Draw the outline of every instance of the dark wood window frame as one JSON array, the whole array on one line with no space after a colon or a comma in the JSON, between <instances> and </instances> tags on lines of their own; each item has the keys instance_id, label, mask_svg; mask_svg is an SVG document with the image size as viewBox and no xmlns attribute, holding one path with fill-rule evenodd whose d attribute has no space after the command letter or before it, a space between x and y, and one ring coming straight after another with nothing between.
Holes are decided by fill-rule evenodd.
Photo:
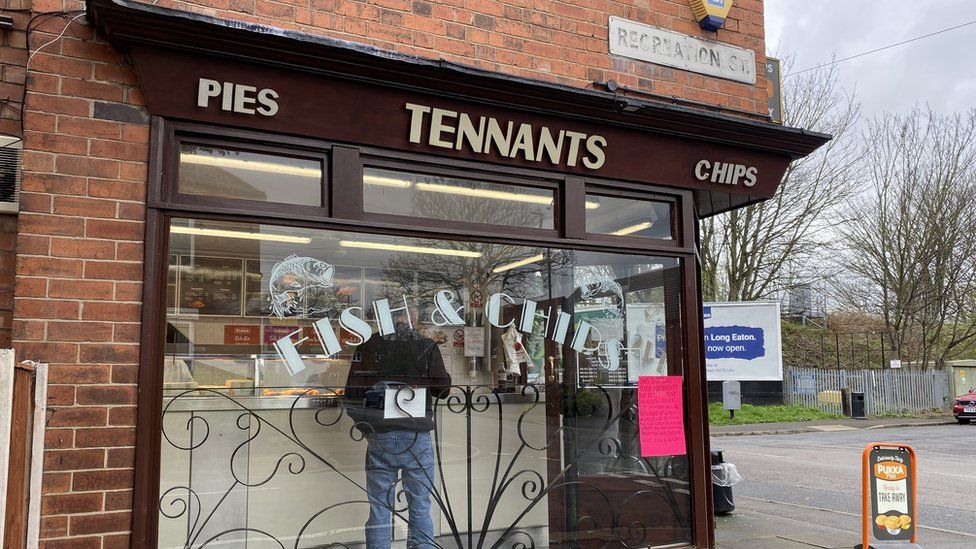
<instances>
[{"instance_id":1,"label":"dark wood window frame","mask_svg":"<svg viewBox=\"0 0 976 549\"><path fill-rule=\"evenodd\" d=\"M157 537L161 432L162 381L161 358L165 352L165 327L169 230L171 217L264 223L298 227L457 240L471 240L573 249L681 258L683 322L680 329L685 368L685 415L688 441L693 515L692 547L708 547L711 543L711 509L710 456L706 430L693 428L708 424L700 318L689 312L701 309L699 270L695 245L688 236L697 234L693 192L647 185L620 184L610 181L471 162L451 161L452 165L520 177L561 181L561 199L557 196L558 237L513 232L496 225L446 228L368 219L362 217L362 168L364 155L394 156L406 162L417 160L447 164L447 160L427 155L386 151L290 136L170 120L153 116L151 126L144 265L143 315L138 385L136 448L131 544L133 548L155 548ZM286 205L249 201L252 209L242 208L244 200L176 200L169 194L176 182L179 154L178 139L185 135L211 143L226 141L249 147L316 150L328 155L330 163L323 193L323 210L331 213L331 217L300 212ZM668 197L674 204L675 239L668 241L645 238L595 238L585 232L585 194L593 188L612 189L645 197Z\"/></svg>"},{"instance_id":2,"label":"dark wood window frame","mask_svg":"<svg viewBox=\"0 0 976 549\"><path fill-rule=\"evenodd\" d=\"M172 164L168 164L168 173L172 173L173 177L164 179L163 195L167 201L176 204L191 204L218 207L227 207L244 210L264 209L284 213L300 213L312 216L326 216L328 211L328 182L331 174L330 157L330 148L312 148L289 146L269 140L262 142L254 142L235 139L231 137L217 137L188 132L179 132L172 135L173 145ZM318 162L321 170L319 193L320 198L318 206L292 204L270 201L263 201L181 193L179 188L180 158L183 145L192 145L267 155L286 158L293 158Z\"/></svg>"}]
</instances>

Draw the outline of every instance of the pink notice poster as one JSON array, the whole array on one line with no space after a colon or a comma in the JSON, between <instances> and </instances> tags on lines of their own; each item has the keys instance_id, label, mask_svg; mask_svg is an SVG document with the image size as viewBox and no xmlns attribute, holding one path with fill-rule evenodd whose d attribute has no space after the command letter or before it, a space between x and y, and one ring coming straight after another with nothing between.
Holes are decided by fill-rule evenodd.
<instances>
[{"instance_id":1,"label":"pink notice poster","mask_svg":"<svg viewBox=\"0 0 976 549\"><path fill-rule=\"evenodd\" d=\"M686 448L683 419L682 376L641 376L638 380L638 406L641 454L644 457L686 455Z\"/></svg>"}]
</instances>

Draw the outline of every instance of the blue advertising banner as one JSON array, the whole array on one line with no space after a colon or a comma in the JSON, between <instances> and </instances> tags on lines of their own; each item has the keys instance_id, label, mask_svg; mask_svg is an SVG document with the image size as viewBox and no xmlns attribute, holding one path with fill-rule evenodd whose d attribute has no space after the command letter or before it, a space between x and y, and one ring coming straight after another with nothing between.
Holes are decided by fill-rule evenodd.
<instances>
[{"instance_id":1,"label":"blue advertising banner","mask_svg":"<svg viewBox=\"0 0 976 549\"><path fill-rule=\"evenodd\" d=\"M764 337L764 331L760 328L734 325L732 326L721 326L705 329L706 357L720 359L726 358L731 359L752 360L765 356Z\"/></svg>"}]
</instances>

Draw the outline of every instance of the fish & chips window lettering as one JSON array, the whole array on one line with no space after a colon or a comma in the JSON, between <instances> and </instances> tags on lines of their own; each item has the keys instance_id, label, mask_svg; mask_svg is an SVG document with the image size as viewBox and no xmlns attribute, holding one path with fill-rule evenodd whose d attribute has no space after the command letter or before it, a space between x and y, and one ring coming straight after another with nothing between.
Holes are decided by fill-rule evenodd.
<instances>
[{"instance_id":1,"label":"fish & chips window lettering","mask_svg":"<svg viewBox=\"0 0 976 549\"><path fill-rule=\"evenodd\" d=\"M650 103L625 112L615 96L392 56L290 33L262 33L148 6L102 2L93 7L101 32L134 61L152 118L153 138L147 223L147 275L134 538L138 547L341 547L350 549L516 547L708 547L713 543L696 238L697 217L770 197L790 159L812 152L824 136ZM712 165L745 165L743 181L701 175L703 158Z\"/></svg>"}]
</instances>

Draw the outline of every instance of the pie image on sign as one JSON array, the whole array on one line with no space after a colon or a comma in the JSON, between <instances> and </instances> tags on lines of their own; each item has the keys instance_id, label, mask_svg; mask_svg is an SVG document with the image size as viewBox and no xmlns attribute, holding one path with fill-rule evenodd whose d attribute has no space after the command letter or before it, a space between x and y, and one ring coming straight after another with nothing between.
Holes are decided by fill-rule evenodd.
<instances>
[{"instance_id":1,"label":"pie image on sign","mask_svg":"<svg viewBox=\"0 0 976 549\"><path fill-rule=\"evenodd\" d=\"M910 528L912 521L910 516L904 514L899 516L889 515L878 515L875 520L875 523L880 527L886 529L889 534L893 535L897 535L903 530Z\"/></svg>"}]
</instances>

